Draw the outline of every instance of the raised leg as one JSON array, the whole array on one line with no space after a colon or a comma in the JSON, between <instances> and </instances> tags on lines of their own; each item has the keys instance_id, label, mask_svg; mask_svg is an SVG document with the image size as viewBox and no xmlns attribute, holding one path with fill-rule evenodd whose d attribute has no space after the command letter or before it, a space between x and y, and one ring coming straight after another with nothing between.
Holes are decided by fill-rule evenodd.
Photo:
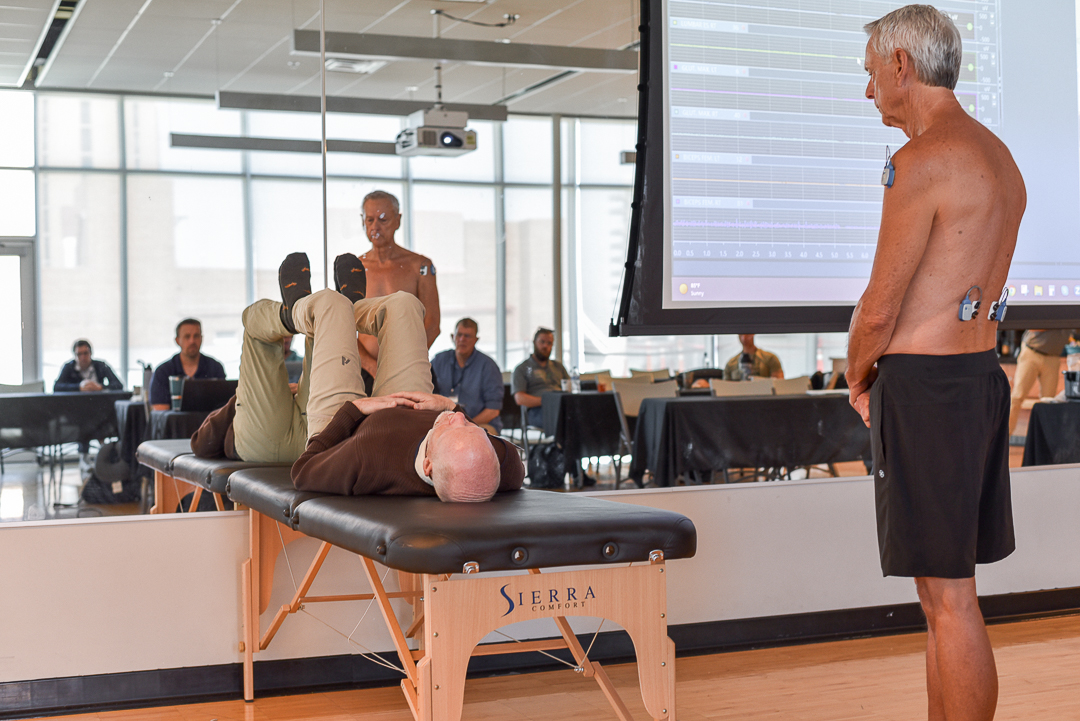
<instances>
[{"instance_id":1,"label":"raised leg","mask_svg":"<svg viewBox=\"0 0 1080 721\"><path fill-rule=\"evenodd\" d=\"M299 300L293 308L293 319L296 329L312 340L311 351L309 391L306 407L309 436L321 431L343 404L365 396L356 341L356 332L353 305L346 297L333 290L325 289Z\"/></svg>"},{"instance_id":2,"label":"raised leg","mask_svg":"<svg viewBox=\"0 0 1080 721\"><path fill-rule=\"evenodd\" d=\"M377 336L379 344L379 363L374 379L373 396L387 395L401 391L416 391L429 393L433 390L424 321L424 306L414 295L400 291L390 295L357 301L353 307L356 330L361 333Z\"/></svg>"},{"instance_id":3,"label":"raised leg","mask_svg":"<svg viewBox=\"0 0 1080 721\"><path fill-rule=\"evenodd\" d=\"M307 425L300 405L290 391L281 342L288 334L280 316L281 302L260 299L244 310L242 317L244 330L237 396L236 413L233 424L237 454L246 461L261 462L291 462L301 455L306 445Z\"/></svg>"}]
</instances>

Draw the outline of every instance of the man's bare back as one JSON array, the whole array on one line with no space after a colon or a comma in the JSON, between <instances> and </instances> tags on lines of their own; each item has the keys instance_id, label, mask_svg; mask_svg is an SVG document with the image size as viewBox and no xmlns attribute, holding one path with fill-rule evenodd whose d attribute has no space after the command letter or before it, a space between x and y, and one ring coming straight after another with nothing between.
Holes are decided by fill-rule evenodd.
<instances>
[{"instance_id":1,"label":"man's bare back","mask_svg":"<svg viewBox=\"0 0 1080 721\"><path fill-rule=\"evenodd\" d=\"M359 257L365 268L367 298L378 297L402 291L415 295L425 306L424 324L429 348L439 334L440 318L439 300L434 266L429 258L398 246L393 237L400 225L400 214L390 196L366 199L363 209L366 233L372 245L371 249ZM373 336L359 335L358 342L362 366L373 376L378 358L378 342Z\"/></svg>"},{"instance_id":2,"label":"man's bare back","mask_svg":"<svg viewBox=\"0 0 1080 721\"><path fill-rule=\"evenodd\" d=\"M893 333L885 353L915 353L935 355L976 352L994 348L997 326L987 318L990 302L998 299L1007 276L1026 199L1023 181L1006 146L994 135L954 102L925 132L913 139L894 156L897 176L906 180L885 192L879 248L885 243L887 256L899 255L902 264L910 257L917 262L901 304ZM959 322L958 306L971 286L980 286L983 311L971 322ZM911 236L923 232L927 221L931 227L920 259L916 255L918 241ZM905 254L904 247L913 242L914 247Z\"/></svg>"},{"instance_id":3,"label":"man's bare back","mask_svg":"<svg viewBox=\"0 0 1080 721\"><path fill-rule=\"evenodd\" d=\"M884 192L881 227L870 281L853 315L849 351L848 379L854 403L872 384L874 363L881 355L899 353L942 355L985 351L995 346L997 324L988 319L988 309L1004 286L1026 201L1024 182L1007 148L1000 140L963 110L949 88L919 86L919 100L913 103L909 84L916 81L913 69L898 68L896 60L879 58L868 45L867 69L871 76L866 95L875 101L885 124L902 128L911 140L894 155L895 183ZM981 289L971 297L982 301L982 310L974 321L962 322L958 319L959 304L973 285Z\"/></svg>"}]
</instances>

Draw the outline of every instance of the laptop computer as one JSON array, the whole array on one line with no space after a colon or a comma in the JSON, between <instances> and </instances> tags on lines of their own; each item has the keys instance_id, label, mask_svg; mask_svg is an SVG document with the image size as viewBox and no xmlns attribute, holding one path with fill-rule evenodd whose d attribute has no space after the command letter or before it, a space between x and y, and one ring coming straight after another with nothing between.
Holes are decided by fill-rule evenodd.
<instances>
[{"instance_id":1,"label":"laptop computer","mask_svg":"<svg viewBox=\"0 0 1080 721\"><path fill-rule=\"evenodd\" d=\"M214 379L200 379L188 378L183 383L180 411L196 411L207 412L216 410L226 405L229 400L236 392L238 381L234 380Z\"/></svg>"}]
</instances>

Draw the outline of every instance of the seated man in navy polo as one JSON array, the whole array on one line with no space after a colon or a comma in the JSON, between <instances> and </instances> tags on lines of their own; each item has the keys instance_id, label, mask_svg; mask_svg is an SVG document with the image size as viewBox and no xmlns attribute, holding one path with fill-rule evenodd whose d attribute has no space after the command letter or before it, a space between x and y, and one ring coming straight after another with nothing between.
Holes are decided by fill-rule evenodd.
<instances>
[{"instance_id":1,"label":"seated man in navy polo","mask_svg":"<svg viewBox=\"0 0 1080 721\"><path fill-rule=\"evenodd\" d=\"M500 417L504 393L501 371L495 361L475 347L478 340L478 325L472 318L463 318L457 323L453 337L455 348L437 354L432 361L432 369L437 382L436 393L454 399L474 422L496 436L501 430L502 426Z\"/></svg>"},{"instance_id":2,"label":"seated man in navy polo","mask_svg":"<svg viewBox=\"0 0 1080 721\"><path fill-rule=\"evenodd\" d=\"M222 364L215 359L200 352L202 340L201 321L191 318L183 319L177 326L175 342L181 348L180 352L156 368L152 380L150 392L151 405L154 410L168 410L171 406L171 395L169 385L169 376L178 376L201 379L225 379L226 375Z\"/></svg>"}]
</instances>

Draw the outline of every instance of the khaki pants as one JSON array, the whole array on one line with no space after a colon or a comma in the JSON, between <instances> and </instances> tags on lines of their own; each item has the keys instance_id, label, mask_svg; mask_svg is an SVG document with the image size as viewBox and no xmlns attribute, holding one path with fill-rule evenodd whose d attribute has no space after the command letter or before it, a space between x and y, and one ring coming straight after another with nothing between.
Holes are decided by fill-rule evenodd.
<instances>
[{"instance_id":1,"label":"khaki pants","mask_svg":"<svg viewBox=\"0 0 1080 721\"><path fill-rule=\"evenodd\" d=\"M244 335L234 432L237 452L246 462L292 462L302 454L308 438L324 429L343 404L366 396L355 339L357 331L378 337L381 353L372 391L376 397L402 391L432 392L432 381L423 321L424 307L416 297L404 292L350 303L346 297L328 288L299 300L292 311L296 329L307 337L303 376L295 400L289 390L280 341L288 334L280 319L281 302L260 300L244 311Z\"/></svg>"},{"instance_id":2,"label":"khaki pants","mask_svg":"<svg viewBox=\"0 0 1080 721\"><path fill-rule=\"evenodd\" d=\"M1056 396L1059 381L1060 359L1056 356L1045 355L1031 349L1022 343L1017 362L1013 380L1009 421L1009 434L1012 435L1016 427L1021 406L1037 377L1039 381L1040 397Z\"/></svg>"}]
</instances>

